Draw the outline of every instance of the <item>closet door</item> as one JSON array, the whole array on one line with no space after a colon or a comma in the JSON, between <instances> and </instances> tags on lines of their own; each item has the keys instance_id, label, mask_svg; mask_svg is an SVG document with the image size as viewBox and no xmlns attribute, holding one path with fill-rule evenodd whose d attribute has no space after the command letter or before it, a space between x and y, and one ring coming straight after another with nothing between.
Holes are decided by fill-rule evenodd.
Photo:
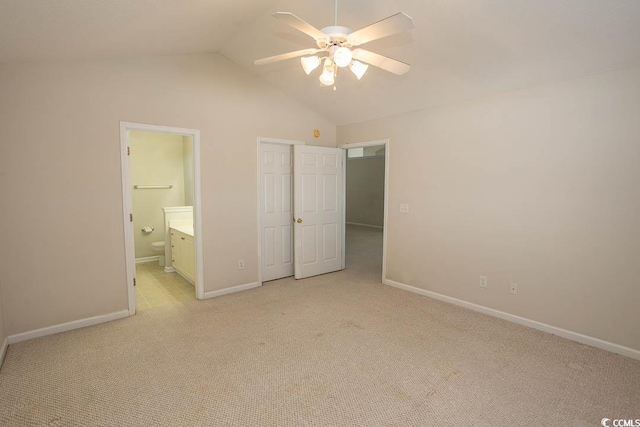
<instances>
[{"instance_id":1,"label":"closet door","mask_svg":"<svg viewBox=\"0 0 640 427\"><path fill-rule=\"evenodd\" d=\"M260 205L262 221L261 225L262 281L269 281L294 275L293 250L293 224L292 201L292 150L291 145L261 143L260 148Z\"/></svg>"},{"instance_id":2,"label":"closet door","mask_svg":"<svg viewBox=\"0 0 640 427\"><path fill-rule=\"evenodd\" d=\"M331 272L343 269L343 246L344 220L343 216L344 190L343 173L344 149L298 145L294 147L294 207L295 221L294 225L295 247L295 278L298 279Z\"/></svg>"}]
</instances>

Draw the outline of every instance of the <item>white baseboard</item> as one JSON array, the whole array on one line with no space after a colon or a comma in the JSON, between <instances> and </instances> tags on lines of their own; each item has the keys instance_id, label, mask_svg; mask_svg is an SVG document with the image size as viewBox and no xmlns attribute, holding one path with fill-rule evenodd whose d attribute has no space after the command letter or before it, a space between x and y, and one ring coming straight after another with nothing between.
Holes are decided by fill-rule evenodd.
<instances>
[{"instance_id":1,"label":"white baseboard","mask_svg":"<svg viewBox=\"0 0 640 427\"><path fill-rule=\"evenodd\" d=\"M628 357L634 359L640 360L640 350L634 349L599 339L529 319L486 307L444 295L397 282L387 279L383 279L384 284L421 295L468 309L495 317L565 338L579 343L584 344Z\"/></svg>"},{"instance_id":2,"label":"white baseboard","mask_svg":"<svg viewBox=\"0 0 640 427\"><path fill-rule=\"evenodd\" d=\"M64 332L98 324L127 317L130 315L129 310L124 310L118 312L87 318L43 328L13 335L8 336L8 343L13 344L32 339Z\"/></svg>"},{"instance_id":3,"label":"white baseboard","mask_svg":"<svg viewBox=\"0 0 640 427\"><path fill-rule=\"evenodd\" d=\"M175 268L171 266L165 266L164 271L164 272L169 273L171 273L176 272Z\"/></svg>"},{"instance_id":4,"label":"white baseboard","mask_svg":"<svg viewBox=\"0 0 640 427\"><path fill-rule=\"evenodd\" d=\"M204 293L204 299L208 299L229 294L243 291L255 288L261 286L259 282L255 282L231 287L219 290Z\"/></svg>"},{"instance_id":5,"label":"white baseboard","mask_svg":"<svg viewBox=\"0 0 640 427\"><path fill-rule=\"evenodd\" d=\"M4 361L5 356L7 351L9 342L7 337L5 337L3 341L2 345L0 348L0 367L1 367Z\"/></svg>"},{"instance_id":6,"label":"white baseboard","mask_svg":"<svg viewBox=\"0 0 640 427\"><path fill-rule=\"evenodd\" d=\"M361 223L351 222L346 222L347 225L352 225L365 227L379 229L383 229L383 226L373 225Z\"/></svg>"},{"instance_id":7,"label":"white baseboard","mask_svg":"<svg viewBox=\"0 0 640 427\"><path fill-rule=\"evenodd\" d=\"M149 262L158 261L159 261L159 256L150 256L152 257L148 257L136 258L135 261L136 264Z\"/></svg>"}]
</instances>

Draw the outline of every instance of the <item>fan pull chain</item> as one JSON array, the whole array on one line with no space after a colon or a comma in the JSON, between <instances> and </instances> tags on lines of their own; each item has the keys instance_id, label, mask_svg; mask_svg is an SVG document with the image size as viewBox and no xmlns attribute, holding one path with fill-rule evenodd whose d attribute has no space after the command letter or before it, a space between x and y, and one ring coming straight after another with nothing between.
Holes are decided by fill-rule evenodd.
<instances>
[{"instance_id":1,"label":"fan pull chain","mask_svg":"<svg viewBox=\"0 0 640 427\"><path fill-rule=\"evenodd\" d=\"M335 0L335 18L334 20L335 24L333 25L337 26L338 24L338 0Z\"/></svg>"}]
</instances>

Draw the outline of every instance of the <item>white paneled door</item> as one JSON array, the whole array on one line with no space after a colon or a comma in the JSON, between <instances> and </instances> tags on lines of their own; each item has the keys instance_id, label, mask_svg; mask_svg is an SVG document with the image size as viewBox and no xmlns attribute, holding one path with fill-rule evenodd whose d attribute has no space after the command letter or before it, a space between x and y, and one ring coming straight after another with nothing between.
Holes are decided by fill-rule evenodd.
<instances>
[{"instance_id":1,"label":"white paneled door","mask_svg":"<svg viewBox=\"0 0 640 427\"><path fill-rule=\"evenodd\" d=\"M262 223L261 227L262 261L262 281L269 281L294 275L293 250L292 176L292 150L291 145L261 143L260 148L260 173L261 191L260 204Z\"/></svg>"},{"instance_id":2,"label":"white paneled door","mask_svg":"<svg viewBox=\"0 0 640 427\"><path fill-rule=\"evenodd\" d=\"M343 269L343 218L344 188L343 173L344 149L297 145L294 148L294 199L295 278L298 279L336 271Z\"/></svg>"}]
</instances>

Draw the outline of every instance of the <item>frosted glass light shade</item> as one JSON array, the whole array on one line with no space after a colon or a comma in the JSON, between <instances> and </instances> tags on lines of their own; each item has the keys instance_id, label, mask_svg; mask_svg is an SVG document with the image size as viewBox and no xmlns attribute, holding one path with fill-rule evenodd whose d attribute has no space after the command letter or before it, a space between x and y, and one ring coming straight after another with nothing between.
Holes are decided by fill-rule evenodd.
<instances>
[{"instance_id":1,"label":"frosted glass light shade","mask_svg":"<svg viewBox=\"0 0 640 427\"><path fill-rule=\"evenodd\" d=\"M345 47L341 47L336 49L333 56L333 62L339 67L345 67L349 65L352 61L353 57L351 50Z\"/></svg>"},{"instance_id":2,"label":"frosted glass light shade","mask_svg":"<svg viewBox=\"0 0 640 427\"><path fill-rule=\"evenodd\" d=\"M353 61L353 62L350 67L350 69L356 76L359 81L366 72L368 68L368 65L360 62L358 61Z\"/></svg>"},{"instance_id":3,"label":"frosted glass light shade","mask_svg":"<svg viewBox=\"0 0 640 427\"><path fill-rule=\"evenodd\" d=\"M334 72L332 68L324 68L323 72L322 73L319 78L320 82L324 85L328 86L333 85L335 81Z\"/></svg>"},{"instance_id":4,"label":"frosted glass light shade","mask_svg":"<svg viewBox=\"0 0 640 427\"><path fill-rule=\"evenodd\" d=\"M320 58L317 56L311 56L307 57L303 57L301 58L301 62L303 69L307 75L308 75L320 65Z\"/></svg>"}]
</instances>

